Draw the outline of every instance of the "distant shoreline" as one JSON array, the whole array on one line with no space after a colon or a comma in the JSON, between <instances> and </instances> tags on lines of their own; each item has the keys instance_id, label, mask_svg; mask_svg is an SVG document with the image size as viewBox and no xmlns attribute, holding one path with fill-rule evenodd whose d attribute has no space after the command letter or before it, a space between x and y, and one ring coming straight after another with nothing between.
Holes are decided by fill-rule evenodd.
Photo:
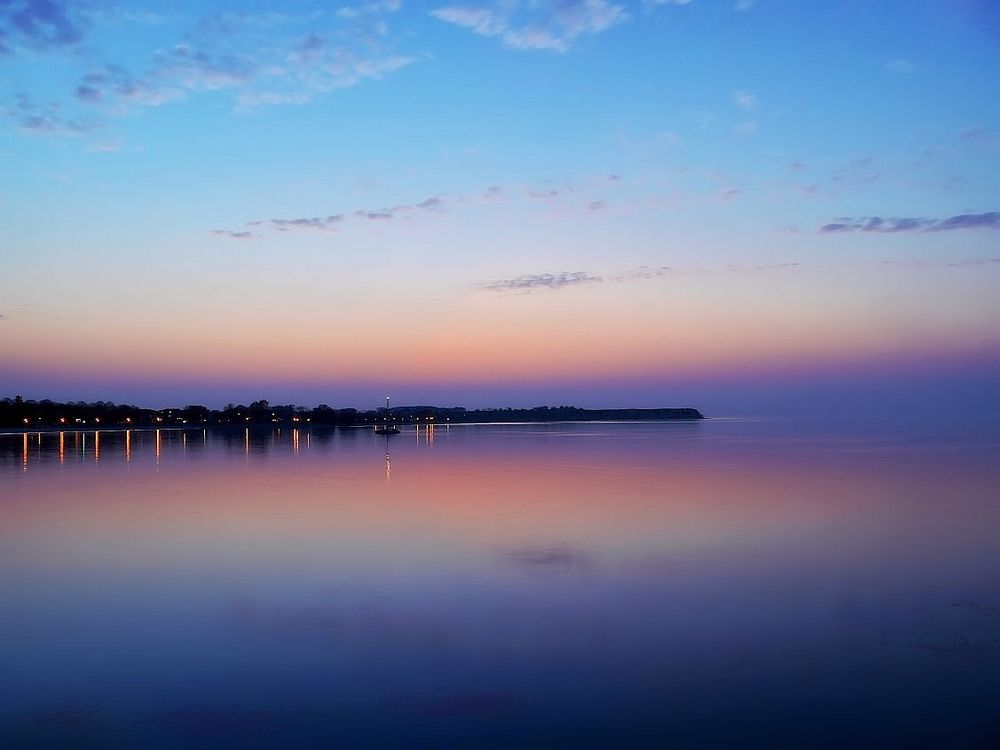
<instances>
[{"instance_id":1,"label":"distant shoreline","mask_svg":"<svg viewBox=\"0 0 1000 750\"><path fill-rule=\"evenodd\" d=\"M78 433L90 433L95 432L108 433L168 431L225 430L265 429L272 430L291 427L293 429L325 429L373 430L378 424L340 425L332 425L313 423L282 425L265 423L184 425L156 426L152 425L126 426L119 425L109 426L63 427L45 426L37 428L0 428L0 436L9 436L39 434ZM616 419L521 421L464 421L458 422L426 423L407 422L400 426L428 426L441 427L570 424L627 424L692 423L710 419L702 416L697 418L652 419Z\"/></svg>"},{"instance_id":2,"label":"distant shoreline","mask_svg":"<svg viewBox=\"0 0 1000 750\"><path fill-rule=\"evenodd\" d=\"M17 397L0 399L0 429L16 433L46 431L99 431L117 429L133 429L268 426L303 426L358 427L392 424L544 423L567 422L688 421L705 419L698 409L687 407L586 409L567 405L511 408L474 409L420 405L384 407L365 411L349 408L336 409L324 404L311 408L291 404L279 405L262 400L246 405L229 404L223 409L211 409L200 404L159 410L103 401L58 403L50 400L33 401Z\"/></svg>"}]
</instances>

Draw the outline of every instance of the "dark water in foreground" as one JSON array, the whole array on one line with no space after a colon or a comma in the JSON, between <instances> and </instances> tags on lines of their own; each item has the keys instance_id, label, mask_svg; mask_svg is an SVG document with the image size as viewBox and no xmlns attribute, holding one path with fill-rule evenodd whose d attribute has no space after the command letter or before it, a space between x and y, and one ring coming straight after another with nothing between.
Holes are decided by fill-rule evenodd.
<instances>
[{"instance_id":1,"label":"dark water in foreground","mask_svg":"<svg viewBox=\"0 0 1000 750\"><path fill-rule=\"evenodd\" d=\"M456 426L401 434L387 442L366 431L60 433L0 436L0 747L96 748L515 747L1000 747L1000 436L986 434L906 439L873 429L827 431L777 422L721 421L688 424Z\"/></svg>"}]
</instances>

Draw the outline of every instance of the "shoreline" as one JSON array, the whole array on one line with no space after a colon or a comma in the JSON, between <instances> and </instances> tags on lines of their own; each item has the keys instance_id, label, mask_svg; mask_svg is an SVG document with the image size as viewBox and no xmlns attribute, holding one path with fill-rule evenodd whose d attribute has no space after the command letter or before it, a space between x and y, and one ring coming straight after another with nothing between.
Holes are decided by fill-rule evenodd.
<instances>
[{"instance_id":1,"label":"shoreline","mask_svg":"<svg viewBox=\"0 0 1000 750\"><path fill-rule=\"evenodd\" d=\"M225 430L237 430L256 429L279 430L283 428L300 429L345 430L374 430L377 425L373 424L351 425L297 424L286 424L253 423L244 425L237 425L165 426L66 427L16 428L0 428L0 437L5 436L69 433L114 433L168 431ZM438 422L401 422L400 427L416 426L423 427L530 425L565 424L648 424L671 423L697 423L711 419L703 416L696 418L567 420L533 420Z\"/></svg>"}]
</instances>

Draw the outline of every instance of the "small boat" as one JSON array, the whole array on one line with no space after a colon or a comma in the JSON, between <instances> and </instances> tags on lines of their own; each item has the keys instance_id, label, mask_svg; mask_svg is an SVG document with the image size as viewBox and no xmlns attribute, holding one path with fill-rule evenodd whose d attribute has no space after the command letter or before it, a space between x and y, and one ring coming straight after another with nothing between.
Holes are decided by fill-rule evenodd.
<instances>
[{"instance_id":1,"label":"small boat","mask_svg":"<svg viewBox=\"0 0 1000 750\"><path fill-rule=\"evenodd\" d=\"M391 415L389 411L389 395L386 398L386 420L385 424L380 426L376 425L374 430L375 434L384 435L392 435L399 434L400 432L399 428L394 425L389 424L389 419Z\"/></svg>"}]
</instances>

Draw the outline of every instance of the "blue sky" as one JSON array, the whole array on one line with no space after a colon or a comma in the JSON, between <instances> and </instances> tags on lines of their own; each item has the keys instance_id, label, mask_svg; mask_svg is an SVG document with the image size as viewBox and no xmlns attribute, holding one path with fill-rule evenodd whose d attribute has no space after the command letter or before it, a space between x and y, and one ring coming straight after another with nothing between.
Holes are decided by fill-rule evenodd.
<instances>
[{"instance_id":1,"label":"blue sky","mask_svg":"<svg viewBox=\"0 0 1000 750\"><path fill-rule=\"evenodd\" d=\"M990 2L861 2L533 0L467 3L76 3L0 2L0 209L5 270L0 282L0 385L34 395L118 398L107 386L134 397L212 400L267 388L288 400L366 399L388 386L424 398L453 389L475 403L518 402L572 395L577 401L643 402L699 395L689 385L707 379L734 383L764 372L791 381L810 369L857 369L857 362L898 362L901 372L948 363L996 363L1000 209L996 172L1000 150L1000 9Z\"/></svg>"}]
</instances>

